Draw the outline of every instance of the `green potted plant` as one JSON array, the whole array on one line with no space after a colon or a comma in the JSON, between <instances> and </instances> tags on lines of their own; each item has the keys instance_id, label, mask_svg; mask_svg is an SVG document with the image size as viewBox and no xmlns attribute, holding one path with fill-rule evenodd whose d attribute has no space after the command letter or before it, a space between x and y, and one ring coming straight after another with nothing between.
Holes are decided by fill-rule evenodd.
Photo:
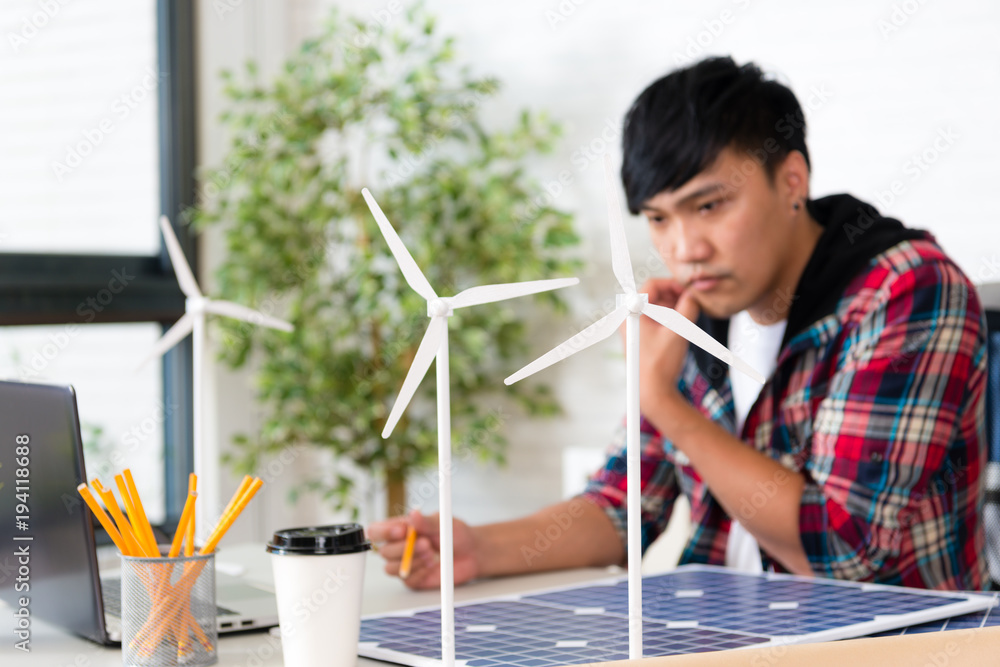
<instances>
[{"instance_id":1,"label":"green potted plant","mask_svg":"<svg viewBox=\"0 0 1000 667\"><path fill-rule=\"evenodd\" d=\"M499 90L495 79L476 78L455 63L453 39L438 36L433 18L418 3L388 29L332 13L319 36L304 43L273 80L265 83L251 63L242 78L223 73L230 108L221 116L233 139L225 162L202 175L204 197L190 215L198 226L224 224L227 253L217 275L221 296L260 308L272 307L297 327L290 336L221 320L215 324L224 335L224 360L236 368L258 355L257 390L268 416L259 434L238 437L229 460L239 472L253 470L263 457L302 443L331 450L338 461L385 479L390 513L404 508L406 474L436 460L432 372L389 440L379 435L426 325L426 302L407 287L359 191L369 186L430 281L445 296L472 285L571 276L579 266L570 251L578 241L570 215L553 207L524 169L529 159L552 148L560 127L542 114L522 112L513 128L490 131L480 120L481 106ZM551 292L529 299L455 311L451 340L453 443L487 461L503 462L505 439L484 399L493 392L515 399L531 415L553 415L559 406L545 385L505 388L500 380L528 359L526 317L558 312L564 303ZM295 488L317 490L338 509L348 504L355 477L342 469L334 475L320 473Z\"/></svg>"}]
</instances>

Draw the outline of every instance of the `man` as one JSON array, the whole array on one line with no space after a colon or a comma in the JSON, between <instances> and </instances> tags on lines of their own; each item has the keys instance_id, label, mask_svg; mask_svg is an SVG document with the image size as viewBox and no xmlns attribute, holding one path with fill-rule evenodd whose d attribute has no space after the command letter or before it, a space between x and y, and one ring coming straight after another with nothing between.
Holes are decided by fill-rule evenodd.
<instances>
[{"instance_id":1,"label":"man","mask_svg":"<svg viewBox=\"0 0 1000 667\"><path fill-rule=\"evenodd\" d=\"M693 530L681 561L942 589L979 589L986 585L979 477L985 465L985 324L975 289L927 232L908 229L848 194L809 200L809 161L802 110L790 90L766 78L752 63L741 67L728 58L712 58L665 76L641 93L626 117L622 176L630 210L646 216L653 241L674 278L650 280L644 288L651 302L678 309L770 377L763 389L648 319L641 329L642 493L643 549L663 530L679 493L691 499ZM474 527L455 520L455 583L478 577L625 562L625 453L622 439L581 496L514 521ZM419 535L408 587L437 587L437 517L414 514L369 526L370 538L382 542L387 572L397 574L407 522ZM557 519L564 531L543 553L530 547Z\"/></svg>"}]
</instances>

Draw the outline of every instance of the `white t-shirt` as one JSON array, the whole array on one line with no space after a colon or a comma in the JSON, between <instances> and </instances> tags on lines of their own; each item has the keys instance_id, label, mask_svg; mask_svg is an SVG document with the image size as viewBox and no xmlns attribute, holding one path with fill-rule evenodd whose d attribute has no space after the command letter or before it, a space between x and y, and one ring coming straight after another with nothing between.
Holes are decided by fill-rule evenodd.
<instances>
[{"instance_id":1,"label":"white t-shirt","mask_svg":"<svg viewBox=\"0 0 1000 667\"><path fill-rule=\"evenodd\" d=\"M775 369L782 339L787 325L787 319L767 326L755 323L746 311L742 311L731 318L728 334L728 348L768 378ZM734 518L728 538L725 561L726 566L745 572L759 572L763 569L757 540ZM737 434L741 433L746 418L763 386L741 372L729 368L735 410Z\"/></svg>"}]
</instances>

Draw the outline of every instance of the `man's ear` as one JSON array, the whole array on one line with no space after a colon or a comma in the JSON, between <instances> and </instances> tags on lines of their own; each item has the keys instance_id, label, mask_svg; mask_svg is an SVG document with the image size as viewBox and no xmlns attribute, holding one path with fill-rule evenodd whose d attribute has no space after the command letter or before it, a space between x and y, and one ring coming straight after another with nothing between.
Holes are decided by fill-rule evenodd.
<instances>
[{"instance_id":1,"label":"man's ear","mask_svg":"<svg viewBox=\"0 0 1000 667\"><path fill-rule=\"evenodd\" d=\"M784 159L778 170L776 182L779 188L779 193L787 198L789 203L805 201L809 195L809 167L803 154L797 150L792 150Z\"/></svg>"}]
</instances>

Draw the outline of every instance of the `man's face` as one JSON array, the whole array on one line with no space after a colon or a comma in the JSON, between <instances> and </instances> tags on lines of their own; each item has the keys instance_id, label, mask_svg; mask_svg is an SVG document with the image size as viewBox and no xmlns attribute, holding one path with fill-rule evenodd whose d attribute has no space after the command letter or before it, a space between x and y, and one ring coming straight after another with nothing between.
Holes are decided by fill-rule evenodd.
<instances>
[{"instance_id":1,"label":"man's face","mask_svg":"<svg viewBox=\"0 0 1000 667\"><path fill-rule=\"evenodd\" d=\"M788 190L781 185L782 164L777 165L774 185L769 181L763 167L746 154L728 148L721 152L715 163L675 191L658 193L643 204L642 212L648 219L652 240L674 278L685 285L705 313L717 318L727 318L744 309L764 310L777 307L776 301L790 297L780 289L792 266L799 264L791 259L793 218Z\"/></svg>"}]
</instances>

